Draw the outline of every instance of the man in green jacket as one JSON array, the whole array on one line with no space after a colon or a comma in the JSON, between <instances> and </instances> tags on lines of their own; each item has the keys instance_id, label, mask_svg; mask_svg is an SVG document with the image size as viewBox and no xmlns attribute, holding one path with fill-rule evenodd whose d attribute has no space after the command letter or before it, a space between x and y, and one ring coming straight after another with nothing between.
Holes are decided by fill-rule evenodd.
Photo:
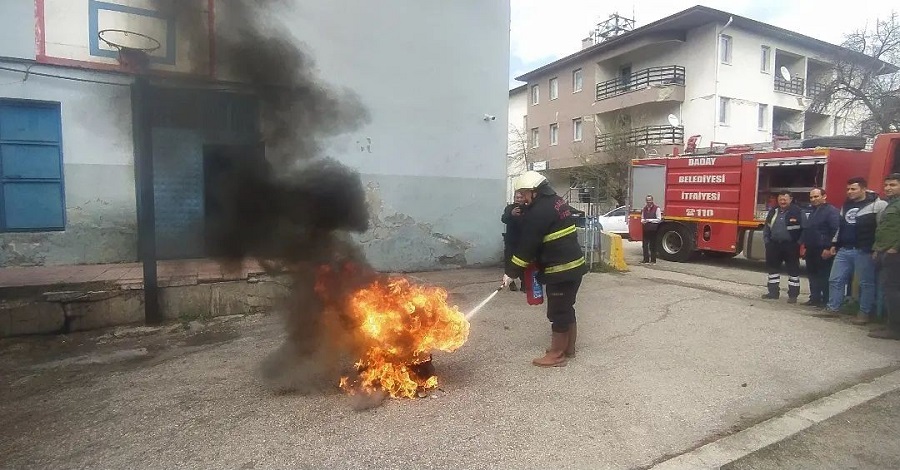
<instances>
[{"instance_id":1,"label":"man in green jacket","mask_svg":"<svg viewBox=\"0 0 900 470\"><path fill-rule=\"evenodd\" d=\"M885 198L889 205L882 212L878 220L873 247L873 255L879 268L880 285L884 299L887 324L886 328L870 332L869 336L875 338L900 340L900 251L900 206L900 173L894 173L887 176L884 183Z\"/></svg>"}]
</instances>

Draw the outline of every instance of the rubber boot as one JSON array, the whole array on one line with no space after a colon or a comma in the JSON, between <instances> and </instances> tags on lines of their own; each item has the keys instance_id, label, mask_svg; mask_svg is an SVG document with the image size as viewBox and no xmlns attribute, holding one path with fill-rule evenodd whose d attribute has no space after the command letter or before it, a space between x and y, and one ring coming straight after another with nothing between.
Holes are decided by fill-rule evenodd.
<instances>
[{"instance_id":1,"label":"rubber boot","mask_svg":"<svg viewBox=\"0 0 900 470\"><path fill-rule=\"evenodd\" d=\"M552 332L551 346L544 356L540 358L536 358L532 361L533 365L541 367L558 367L565 366L567 362L565 352L569 344L570 331L560 333L556 332Z\"/></svg>"},{"instance_id":2,"label":"rubber boot","mask_svg":"<svg viewBox=\"0 0 900 470\"><path fill-rule=\"evenodd\" d=\"M565 356L571 358L575 356L575 346L577 335L577 323L573 322L570 326L568 342L568 345L565 351Z\"/></svg>"},{"instance_id":3,"label":"rubber boot","mask_svg":"<svg viewBox=\"0 0 900 470\"><path fill-rule=\"evenodd\" d=\"M569 335L569 340L565 352L565 357L571 358L575 356L575 346L577 335L577 323L573 322L570 326ZM546 349L544 353L549 353L551 349Z\"/></svg>"}]
</instances>

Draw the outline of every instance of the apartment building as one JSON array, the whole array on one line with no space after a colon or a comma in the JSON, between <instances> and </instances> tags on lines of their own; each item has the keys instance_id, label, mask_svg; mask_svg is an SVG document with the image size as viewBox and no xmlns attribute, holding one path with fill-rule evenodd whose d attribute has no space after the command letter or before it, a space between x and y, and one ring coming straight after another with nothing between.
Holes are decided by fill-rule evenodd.
<instances>
[{"instance_id":1,"label":"apartment building","mask_svg":"<svg viewBox=\"0 0 900 470\"><path fill-rule=\"evenodd\" d=\"M571 168L608 161L610 147L633 149L633 157L671 154L675 148L682 150L692 135L699 148L789 140L845 133L846 121L827 109L810 109L811 102L831 74L828 61L841 47L764 23L706 7L696 6L655 22L600 40L585 39L582 50L515 78L526 83L528 105L526 127L530 164L543 170L557 186L569 185ZM892 64L875 64L887 71L897 70Z\"/></svg>"}]
</instances>

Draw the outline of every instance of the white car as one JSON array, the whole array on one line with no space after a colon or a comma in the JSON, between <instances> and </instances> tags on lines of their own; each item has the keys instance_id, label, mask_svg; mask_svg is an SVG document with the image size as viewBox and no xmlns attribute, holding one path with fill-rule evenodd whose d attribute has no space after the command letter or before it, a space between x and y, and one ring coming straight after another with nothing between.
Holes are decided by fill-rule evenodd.
<instances>
[{"instance_id":1,"label":"white car","mask_svg":"<svg viewBox=\"0 0 900 470\"><path fill-rule=\"evenodd\" d=\"M621 206L602 215L597 218L598 222L604 231L617 234L626 238L627 238L629 233L628 226L628 211L626 206Z\"/></svg>"}]
</instances>

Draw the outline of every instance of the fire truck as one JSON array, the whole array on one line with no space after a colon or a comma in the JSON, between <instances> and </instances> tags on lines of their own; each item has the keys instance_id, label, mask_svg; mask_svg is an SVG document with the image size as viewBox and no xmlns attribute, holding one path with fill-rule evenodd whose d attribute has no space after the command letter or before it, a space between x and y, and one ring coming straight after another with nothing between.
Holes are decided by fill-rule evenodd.
<instances>
[{"instance_id":1,"label":"fire truck","mask_svg":"<svg viewBox=\"0 0 900 470\"><path fill-rule=\"evenodd\" d=\"M881 192L883 179L888 174L900 171L900 133L877 135L870 150L832 147L818 147L754 151L746 146L673 156L633 159L630 169L629 233L631 240L643 240L640 213L647 195L652 195L663 213L663 221L657 234L658 256L664 260L686 262L701 254L712 257L732 257L742 253L749 259L763 259L765 253L762 237L765 215L775 205L777 193L786 190L792 193L795 203L809 208L809 191L817 186L827 189L830 203L840 207L844 200L847 179L859 176L865 177L872 189Z\"/></svg>"}]
</instances>

